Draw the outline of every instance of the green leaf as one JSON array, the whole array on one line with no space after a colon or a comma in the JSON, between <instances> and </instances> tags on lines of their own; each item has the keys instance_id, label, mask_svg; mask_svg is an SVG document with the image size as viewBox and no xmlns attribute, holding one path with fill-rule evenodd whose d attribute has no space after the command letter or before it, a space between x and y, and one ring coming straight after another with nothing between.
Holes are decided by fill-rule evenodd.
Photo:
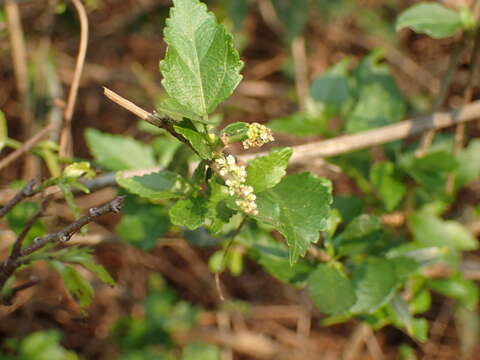
<instances>
[{"instance_id":1,"label":"green leaf","mask_svg":"<svg viewBox=\"0 0 480 360\"><path fill-rule=\"evenodd\" d=\"M457 273L447 279L433 279L428 281L428 284L431 289L446 296L457 300L468 309L472 310L476 309L479 297L479 289L475 282L463 278Z\"/></svg>"},{"instance_id":2,"label":"green leaf","mask_svg":"<svg viewBox=\"0 0 480 360\"><path fill-rule=\"evenodd\" d=\"M95 176L95 172L91 169L90 164L89 162L83 161L79 161L81 162L76 162L71 164L66 167L65 168L63 172L63 176L71 178L87 177L91 177L90 178Z\"/></svg>"},{"instance_id":3,"label":"green leaf","mask_svg":"<svg viewBox=\"0 0 480 360\"><path fill-rule=\"evenodd\" d=\"M5 117L2 111L0 109L0 153L5 145L8 135L7 126L7 122Z\"/></svg>"},{"instance_id":4,"label":"green leaf","mask_svg":"<svg viewBox=\"0 0 480 360\"><path fill-rule=\"evenodd\" d=\"M44 330L35 332L26 336L21 340L18 359L39 360L77 360L78 356L73 352L68 351L61 346L60 341L60 336L58 332L54 330Z\"/></svg>"},{"instance_id":5,"label":"green leaf","mask_svg":"<svg viewBox=\"0 0 480 360\"><path fill-rule=\"evenodd\" d=\"M73 246L58 251L54 253L53 257L60 261L64 262L73 263L81 265L99 278L103 282L111 286L115 285L115 281L101 264L96 263L91 253L93 249L86 247L81 248L77 246Z\"/></svg>"},{"instance_id":6,"label":"green leaf","mask_svg":"<svg viewBox=\"0 0 480 360\"><path fill-rule=\"evenodd\" d=\"M256 158L249 163L247 167L247 178L246 183L254 188L254 192L260 192L273 187L279 183L286 173L286 169L288 165L288 161L293 152L291 148L284 148L282 149L274 150L265 156Z\"/></svg>"},{"instance_id":7,"label":"green leaf","mask_svg":"<svg viewBox=\"0 0 480 360\"><path fill-rule=\"evenodd\" d=\"M369 250L373 248L378 242L382 240L383 234L383 228L378 217L373 215L363 214L352 220L341 234L335 237L333 241L334 245L339 256L350 255L361 253L370 252Z\"/></svg>"},{"instance_id":8,"label":"green leaf","mask_svg":"<svg viewBox=\"0 0 480 360\"><path fill-rule=\"evenodd\" d=\"M381 64L382 55L381 51L374 51L363 59L354 71L353 75L356 85L353 92L353 96L355 100L355 104L352 109L346 117L346 131L351 132L358 132L395 123L399 121L404 117L406 105L393 77L392 77L388 68L385 64Z\"/></svg>"},{"instance_id":9,"label":"green leaf","mask_svg":"<svg viewBox=\"0 0 480 360\"><path fill-rule=\"evenodd\" d=\"M436 216L429 214L424 211L420 211L412 214L408 220L409 226L413 234L414 239L425 246L447 247L449 249L462 251L467 250L473 250L478 248L478 243L474 236L462 225L456 221L444 220Z\"/></svg>"},{"instance_id":10,"label":"green leaf","mask_svg":"<svg viewBox=\"0 0 480 360\"><path fill-rule=\"evenodd\" d=\"M390 301L399 283L392 265L389 260L377 260L369 259L355 267L352 280L357 300L356 304L349 310L353 313L373 313L380 307Z\"/></svg>"},{"instance_id":11,"label":"green leaf","mask_svg":"<svg viewBox=\"0 0 480 360\"><path fill-rule=\"evenodd\" d=\"M207 204L204 198L196 197L198 198L189 198L184 200L180 200L175 203L171 208L169 212L170 218L173 224L186 227L191 230L193 230L199 227L204 223L207 213Z\"/></svg>"},{"instance_id":12,"label":"green leaf","mask_svg":"<svg viewBox=\"0 0 480 360\"><path fill-rule=\"evenodd\" d=\"M129 137L114 135L103 133L95 129L90 128L85 131L85 138L88 146L96 162L106 169L112 171L145 168L149 168L155 166L155 161L151 147L145 145Z\"/></svg>"},{"instance_id":13,"label":"green leaf","mask_svg":"<svg viewBox=\"0 0 480 360\"><path fill-rule=\"evenodd\" d=\"M288 40L292 40L293 38L302 34L304 30L306 23L308 19L308 11L309 7L308 0L285 1L281 0L272 0L272 3L277 14L282 24L286 29L286 33Z\"/></svg>"},{"instance_id":14,"label":"green leaf","mask_svg":"<svg viewBox=\"0 0 480 360\"><path fill-rule=\"evenodd\" d=\"M427 3L423 2L415 5L402 12L397 19L396 24L396 29L397 31L405 27L410 28L416 32L426 34L435 39L445 38L453 35L463 27L462 19L460 13L450 10L441 4L433 3Z\"/></svg>"},{"instance_id":15,"label":"green leaf","mask_svg":"<svg viewBox=\"0 0 480 360\"><path fill-rule=\"evenodd\" d=\"M242 141L248 138L248 132L249 124L244 122L236 122L231 124L230 124L224 128L223 128L221 132L221 136L225 134L227 136L228 136L229 143L232 143L238 141Z\"/></svg>"},{"instance_id":16,"label":"green leaf","mask_svg":"<svg viewBox=\"0 0 480 360\"><path fill-rule=\"evenodd\" d=\"M363 201L358 197L345 195L343 196L333 196L333 202L332 207L340 212L341 217L344 225L347 224L356 217L360 215L363 211L364 206Z\"/></svg>"},{"instance_id":17,"label":"green leaf","mask_svg":"<svg viewBox=\"0 0 480 360\"><path fill-rule=\"evenodd\" d=\"M182 356L182 360L220 360L220 352L218 348L214 346L200 343L193 343L188 345L184 348Z\"/></svg>"},{"instance_id":18,"label":"green leaf","mask_svg":"<svg viewBox=\"0 0 480 360\"><path fill-rule=\"evenodd\" d=\"M469 144L469 145L458 154L457 158L459 165L455 178L455 188L458 189L476 179L480 177L480 139L473 139Z\"/></svg>"},{"instance_id":19,"label":"green leaf","mask_svg":"<svg viewBox=\"0 0 480 360\"><path fill-rule=\"evenodd\" d=\"M116 175L116 180L119 185L132 193L148 199L167 199L184 197L190 190L190 184L181 176L175 173L168 171L161 171L140 176L128 177L128 173L124 173L118 172Z\"/></svg>"},{"instance_id":20,"label":"green leaf","mask_svg":"<svg viewBox=\"0 0 480 360\"><path fill-rule=\"evenodd\" d=\"M223 26L218 24L213 14L207 11L206 5L196 0L174 0L174 6L170 11L170 16L167 20L164 32L164 38L168 46L165 59L160 62L160 69L164 78L162 83L167 93L183 108L205 120L218 104L230 96L242 78L239 72L243 65L236 50L232 45L232 39ZM178 111L188 118L189 114L177 108Z\"/></svg>"},{"instance_id":21,"label":"green leaf","mask_svg":"<svg viewBox=\"0 0 480 360\"><path fill-rule=\"evenodd\" d=\"M234 215L235 211L228 207L226 201L230 196L228 193L228 190L226 186L221 185L212 178L209 182L209 190L210 190L207 207L208 207L208 212L207 216L210 221L210 231L214 234L218 233L224 225L228 223L231 217Z\"/></svg>"},{"instance_id":22,"label":"green leaf","mask_svg":"<svg viewBox=\"0 0 480 360\"><path fill-rule=\"evenodd\" d=\"M247 227L235 238L239 241L246 241L250 247L249 252L249 256L253 258L257 263L261 265L264 270L277 279L287 284L295 285L304 282L313 269L312 265L308 261L301 259L294 265L290 267L289 260L289 252L287 246L280 242L272 238L270 234L258 228Z\"/></svg>"},{"instance_id":23,"label":"green leaf","mask_svg":"<svg viewBox=\"0 0 480 360\"><path fill-rule=\"evenodd\" d=\"M310 89L310 94L314 101L327 109L329 116L333 116L339 113L342 108L347 102L350 96L348 73L349 58L345 58L314 79L311 84Z\"/></svg>"},{"instance_id":24,"label":"green leaf","mask_svg":"<svg viewBox=\"0 0 480 360\"><path fill-rule=\"evenodd\" d=\"M423 186L430 191L436 191L443 192L445 182L449 173L457 169L458 163L453 155L445 151L433 151L420 158L417 157L413 154L409 154L403 155L400 159L400 164L405 171L419 184Z\"/></svg>"},{"instance_id":25,"label":"green leaf","mask_svg":"<svg viewBox=\"0 0 480 360\"><path fill-rule=\"evenodd\" d=\"M375 187L377 193L384 204L387 211L392 211L397 206L404 196L406 192L406 188L405 184L396 179L394 175L395 169L393 163L389 162L381 162L373 165L370 171L370 178L372 183Z\"/></svg>"},{"instance_id":26,"label":"green leaf","mask_svg":"<svg viewBox=\"0 0 480 360\"><path fill-rule=\"evenodd\" d=\"M307 113L300 112L302 113L295 113L285 117L273 119L266 124L273 132L277 133L300 136L321 135L325 133L329 117L326 112L322 112L313 116Z\"/></svg>"},{"instance_id":27,"label":"green leaf","mask_svg":"<svg viewBox=\"0 0 480 360\"><path fill-rule=\"evenodd\" d=\"M168 214L165 207L141 202L136 198L130 196L126 198L124 206L122 210L123 215L120 223L117 225L116 230L120 237L135 246L147 251L154 248L160 236L166 233L171 226Z\"/></svg>"},{"instance_id":28,"label":"green leaf","mask_svg":"<svg viewBox=\"0 0 480 360\"><path fill-rule=\"evenodd\" d=\"M182 146L182 143L176 139L170 136L159 136L154 139L151 144L153 151L157 155L158 159L158 165L162 168L166 168L171 162L174 158L174 156L179 147Z\"/></svg>"},{"instance_id":29,"label":"green leaf","mask_svg":"<svg viewBox=\"0 0 480 360\"><path fill-rule=\"evenodd\" d=\"M311 274L308 279L308 289L311 297L321 312L331 315L335 315L340 314L346 311L355 304L356 298L353 287L350 281L343 272L336 268L325 264L320 264Z\"/></svg>"},{"instance_id":30,"label":"green leaf","mask_svg":"<svg viewBox=\"0 0 480 360\"><path fill-rule=\"evenodd\" d=\"M295 264L301 256L305 255L310 245L318 240L319 232L326 229L330 206L332 201L331 192L331 184L329 180L322 178L318 178L308 173L304 173L285 176L280 183L273 188L257 194L258 215L254 218L272 225L286 238L290 254L290 265Z\"/></svg>"},{"instance_id":31,"label":"green leaf","mask_svg":"<svg viewBox=\"0 0 480 360\"><path fill-rule=\"evenodd\" d=\"M56 260L49 260L48 262L61 276L64 283L66 289L78 302L81 307L86 307L91 303L94 293L93 289L89 283L78 273L76 269L70 266L65 265L60 262Z\"/></svg>"},{"instance_id":32,"label":"green leaf","mask_svg":"<svg viewBox=\"0 0 480 360\"><path fill-rule=\"evenodd\" d=\"M38 203L28 202L23 202L18 204L12 209L8 212L5 218L10 229L14 231L18 236L24 228L30 218L35 214L39 207ZM39 237L45 235L45 228L44 224L41 220L37 220L28 232L24 240L24 245L29 245L35 237Z\"/></svg>"},{"instance_id":33,"label":"green leaf","mask_svg":"<svg viewBox=\"0 0 480 360\"><path fill-rule=\"evenodd\" d=\"M412 336L417 340L421 342L424 342L428 340L428 322L426 319L422 318L413 318L412 323L412 330L413 328Z\"/></svg>"},{"instance_id":34,"label":"green leaf","mask_svg":"<svg viewBox=\"0 0 480 360\"><path fill-rule=\"evenodd\" d=\"M198 153L201 158L207 160L212 160L212 151L209 146L205 135L201 134L194 130L183 127L177 126L174 125L174 130L180 134L188 140L192 146Z\"/></svg>"},{"instance_id":35,"label":"green leaf","mask_svg":"<svg viewBox=\"0 0 480 360\"><path fill-rule=\"evenodd\" d=\"M249 0L228 0L228 14L234 26L233 26L235 31L239 31L243 26L246 17L248 12Z\"/></svg>"}]
</instances>

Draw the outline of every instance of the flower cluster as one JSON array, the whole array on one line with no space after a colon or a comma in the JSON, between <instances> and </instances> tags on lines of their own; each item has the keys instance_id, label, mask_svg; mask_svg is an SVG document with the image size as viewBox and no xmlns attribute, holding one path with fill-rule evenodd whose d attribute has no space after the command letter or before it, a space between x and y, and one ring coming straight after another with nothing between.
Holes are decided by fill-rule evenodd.
<instances>
[{"instance_id":1,"label":"flower cluster","mask_svg":"<svg viewBox=\"0 0 480 360\"><path fill-rule=\"evenodd\" d=\"M245 185L247 173L244 166L236 164L235 158L231 155L225 157L222 153L215 158L215 165L217 166L219 175L224 178L230 195L237 197L236 205L240 207L243 212L254 215L258 214L257 205L255 201L256 199L252 186Z\"/></svg>"},{"instance_id":2,"label":"flower cluster","mask_svg":"<svg viewBox=\"0 0 480 360\"><path fill-rule=\"evenodd\" d=\"M265 144L274 140L271 130L267 127L258 123L252 123L248 125L247 136L248 138L242 142L244 149L247 149L253 147L260 147Z\"/></svg>"}]
</instances>

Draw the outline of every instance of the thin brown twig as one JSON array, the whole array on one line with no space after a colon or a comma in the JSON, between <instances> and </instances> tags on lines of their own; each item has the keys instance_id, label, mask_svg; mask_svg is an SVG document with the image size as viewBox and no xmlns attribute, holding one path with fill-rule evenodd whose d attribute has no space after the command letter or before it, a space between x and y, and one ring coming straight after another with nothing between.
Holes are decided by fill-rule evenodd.
<instances>
[{"instance_id":1,"label":"thin brown twig","mask_svg":"<svg viewBox=\"0 0 480 360\"><path fill-rule=\"evenodd\" d=\"M47 203L51 199L47 196L41 203L39 208L31 218L27 222L18 236L13 246L10 256L10 260L18 258L20 254L24 239L30 230L36 222L43 214L46 208Z\"/></svg>"},{"instance_id":2,"label":"thin brown twig","mask_svg":"<svg viewBox=\"0 0 480 360\"><path fill-rule=\"evenodd\" d=\"M193 148L189 141L175 131L172 124L173 120L166 116L161 116L155 112L151 113L141 108L129 100L124 98L118 94L108 88L104 87L104 95L108 98L114 102L137 116L142 119L157 127L164 129L174 137L191 148L201 159L201 157L195 148Z\"/></svg>"},{"instance_id":3,"label":"thin brown twig","mask_svg":"<svg viewBox=\"0 0 480 360\"><path fill-rule=\"evenodd\" d=\"M31 196L36 193L34 188L35 186L38 182L38 180L34 178L29 181L20 191L1 208L0 209L0 218L1 218L7 214L13 207L26 198Z\"/></svg>"},{"instance_id":4,"label":"thin brown twig","mask_svg":"<svg viewBox=\"0 0 480 360\"><path fill-rule=\"evenodd\" d=\"M49 124L48 126L41 130L29 139L19 148L10 154L0 161L0 170L7 166L28 151L45 136L49 133L53 126L53 124Z\"/></svg>"},{"instance_id":5,"label":"thin brown twig","mask_svg":"<svg viewBox=\"0 0 480 360\"><path fill-rule=\"evenodd\" d=\"M87 14L84 6L80 0L71 0L78 15L80 22L80 40L79 49L76 62L75 70L64 114L64 127L61 135L59 155L64 156L71 155L72 142L71 129L71 123L81 77L83 70L87 50L88 40L88 29L89 27Z\"/></svg>"}]
</instances>

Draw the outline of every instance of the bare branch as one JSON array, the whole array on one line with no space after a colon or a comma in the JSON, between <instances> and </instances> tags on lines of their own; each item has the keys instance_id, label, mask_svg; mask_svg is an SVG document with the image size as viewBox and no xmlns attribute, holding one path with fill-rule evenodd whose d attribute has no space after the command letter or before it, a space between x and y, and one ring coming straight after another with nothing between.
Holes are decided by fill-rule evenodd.
<instances>
[{"instance_id":1,"label":"bare branch","mask_svg":"<svg viewBox=\"0 0 480 360\"><path fill-rule=\"evenodd\" d=\"M38 183L38 179L32 179L11 199L6 203L4 207L0 208L0 218L6 215L13 207L26 198L31 196L35 193L34 186Z\"/></svg>"},{"instance_id":2,"label":"bare branch","mask_svg":"<svg viewBox=\"0 0 480 360\"><path fill-rule=\"evenodd\" d=\"M50 124L40 131L25 142L21 147L10 154L0 161L0 170L7 166L28 151L45 136L49 133L53 126L54 125Z\"/></svg>"}]
</instances>

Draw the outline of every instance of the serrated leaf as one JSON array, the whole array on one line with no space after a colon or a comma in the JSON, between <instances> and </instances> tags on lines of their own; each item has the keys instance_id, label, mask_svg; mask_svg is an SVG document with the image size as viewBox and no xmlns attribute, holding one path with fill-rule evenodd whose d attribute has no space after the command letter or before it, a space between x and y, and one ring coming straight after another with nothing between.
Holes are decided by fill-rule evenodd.
<instances>
[{"instance_id":1,"label":"serrated leaf","mask_svg":"<svg viewBox=\"0 0 480 360\"><path fill-rule=\"evenodd\" d=\"M165 115L178 122L182 121L184 117L192 120L199 121L203 121L198 115L179 103L178 101L170 97L166 97L168 98L163 99L157 107L157 112L163 115Z\"/></svg>"},{"instance_id":2,"label":"serrated leaf","mask_svg":"<svg viewBox=\"0 0 480 360\"><path fill-rule=\"evenodd\" d=\"M346 311L355 304L356 298L353 287L349 279L337 268L324 264L320 264L311 274L308 279L308 288L310 296L321 312L331 315L335 315L340 314Z\"/></svg>"},{"instance_id":3,"label":"serrated leaf","mask_svg":"<svg viewBox=\"0 0 480 360\"><path fill-rule=\"evenodd\" d=\"M6 119L2 111L0 109L0 151L2 151L2 150L5 145L7 138L8 134L7 129L7 124Z\"/></svg>"},{"instance_id":4,"label":"serrated leaf","mask_svg":"<svg viewBox=\"0 0 480 360\"><path fill-rule=\"evenodd\" d=\"M70 266L65 265L60 262L56 260L49 260L48 262L61 276L66 289L78 302L81 307L86 307L91 303L94 293L93 289L89 283L77 272L77 270Z\"/></svg>"},{"instance_id":5,"label":"serrated leaf","mask_svg":"<svg viewBox=\"0 0 480 360\"><path fill-rule=\"evenodd\" d=\"M183 127L177 126L174 125L174 130L183 136L189 141L192 146L198 153L201 158L207 160L212 160L212 151L209 146L205 135L201 134L194 130Z\"/></svg>"},{"instance_id":6,"label":"serrated leaf","mask_svg":"<svg viewBox=\"0 0 480 360\"><path fill-rule=\"evenodd\" d=\"M406 188L405 184L396 179L394 175L395 170L392 162L381 162L373 165L370 171L370 179L375 188L375 190L382 201L387 211L392 211L397 206L404 196L406 192Z\"/></svg>"},{"instance_id":7,"label":"serrated leaf","mask_svg":"<svg viewBox=\"0 0 480 360\"><path fill-rule=\"evenodd\" d=\"M433 38L438 39L448 37L454 35L457 31L461 29L463 25L460 13L451 10L440 4L434 3L419 3L409 8L400 14L396 22L396 29L397 31L405 27L410 28L416 32L426 34Z\"/></svg>"},{"instance_id":8,"label":"serrated leaf","mask_svg":"<svg viewBox=\"0 0 480 360\"><path fill-rule=\"evenodd\" d=\"M196 198L190 198L182 200L177 201L170 209L169 214L172 223L178 226L182 226L186 227L191 230L193 230L199 227L204 223L207 212L207 204L206 199L198 197Z\"/></svg>"},{"instance_id":9,"label":"serrated leaf","mask_svg":"<svg viewBox=\"0 0 480 360\"><path fill-rule=\"evenodd\" d=\"M256 158L249 163L247 167L247 178L246 183L254 188L254 192L260 192L273 187L278 184L285 175L289 159L293 152L291 148L282 148L284 149L274 150L265 156Z\"/></svg>"},{"instance_id":10,"label":"serrated leaf","mask_svg":"<svg viewBox=\"0 0 480 360\"><path fill-rule=\"evenodd\" d=\"M406 105L393 77L392 77L388 68L385 64L381 64L382 53L378 51L374 51L363 59L353 72L353 75L356 85L352 92L355 102L353 108L346 116L346 131L351 132L357 132L391 124L400 121L404 117Z\"/></svg>"},{"instance_id":11,"label":"serrated leaf","mask_svg":"<svg viewBox=\"0 0 480 360\"><path fill-rule=\"evenodd\" d=\"M273 188L257 194L258 215L254 218L272 225L286 238L289 247L290 265L295 264L299 258L305 254L311 243L318 241L319 231L326 230L329 210L332 201L331 192L331 183L326 179L316 177L308 173L304 173L285 176L280 183Z\"/></svg>"},{"instance_id":12,"label":"serrated leaf","mask_svg":"<svg viewBox=\"0 0 480 360\"><path fill-rule=\"evenodd\" d=\"M167 199L184 197L190 190L190 185L183 177L178 174L166 170L139 176L128 177L128 173L124 173L118 172L116 175L116 180L119 185L132 193L148 199Z\"/></svg>"},{"instance_id":13,"label":"serrated leaf","mask_svg":"<svg viewBox=\"0 0 480 360\"><path fill-rule=\"evenodd\" d=\"M228 136L229 143L232 143L238 141L242 141L248 138L248 132L249 124L244 122L236 122L231 124L230 124L224 128L223 128L221 132L221 136L225 134L227 136Z\"/></svg>"},{"instance_id":14,"label":"serrated leaf","mask_svg":"<svg viewBox=\"0 0 480 360\"><path fill-rule=\"evenodd\" d=\"M114 135L103 133L95 129L90 128L85 131L85 138L88 146L96 162L106 169L113 171L133 169L144 168L149 168L155 166L155 161L151 147L145 145L129 137Z\"/></svg>"},{"instance_id":15,"label":"serrated leaf","mask_svg":"<svg viewBox=\"0 0 480 360\"><path fill-rule=\"evenodd\" d=\"M398 286L399 282L392 264L387 260L376 260L370 259L363 262L354 269L352 280L357 301L354 306L349 310L353 313L373 313L380 307L385 304L390 300Z\"/></svg>"},{"instance_id":16,"label":"serrated leaf","mask_svg":"<svg viewBox=\"0 0 480 360\"><path fill-rule=\"evenodd\" d=\"M270 234L257 228L246 227L236 238L239 242L246 242L249 248L249 256L253 258L256 262L262 266L264 270L279 280L287 284L295 285L304 282L313 269L312 265L308 261L301 259L294 265L290 267L289 260L289 254L288 247L282 243L272 238Z\"/></svg>"},{"instance_id":17,"label":"serrated leaf","mask_svg":"<svg viewBox=\"0 0 480 360\"><path fill-rule=\"evenodd\" d=\"M462 225L456 221L448 220L444 220L436 216L427 213L423 211L412 213L408 220L410 228L413 234L414 239L425 246L446 247L452 250L457 250L461 251L468 250L473 250L478 248L478 243L474 236Z\"/></svg>"},{"instance_id":18,"label":"serrated leaf","mask_svg":"<svg viewBox=\"0 0 480 360\"><path fill-rule=\"evenodd\" d=\"M168 46L165 59L160 62L160 69L164 78L162 83L169 96L185 109L204 119L215 109L218 104L230 96L241 80L239 72L243 65L239 58L239 54L233 46L231 36L226 31L223 25L218 24L213 13L207 12L206 5L196 0L174 0L174 6L170 11L170 16L167 20L164 32L164 38ZM175 109L183 114L182 109ZM187 113L183 115L189 117Z\"/></svg>"}]
</instances>

